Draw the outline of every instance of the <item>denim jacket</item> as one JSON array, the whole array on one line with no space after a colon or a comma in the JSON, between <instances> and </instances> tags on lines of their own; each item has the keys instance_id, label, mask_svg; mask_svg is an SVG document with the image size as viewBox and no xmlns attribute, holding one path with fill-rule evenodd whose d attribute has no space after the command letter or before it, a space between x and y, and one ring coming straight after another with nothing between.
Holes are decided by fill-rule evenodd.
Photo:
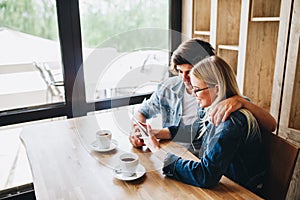
<instances>
[{"instance_id":1,"label":"denim jacket","mask_svg":"<svg viewBox=\"0 0 300 200\"><path fill-rule=\"evenodd\" d=\"M162 123L163 127L178 126L180 122L183 110L182 106L183 94L185 87L184 83L180 79L177 75L168 79L159 84L156 91L153 93L149 99L143 102L139 110L147 119L151 118L156 117L157 113L162 115Z\"/></svg>"},{"instance_id":2,"label":"denim jacket","mask_svg":"<svg viewBox=\"0 0 300 200\"><path fill-rule=\"evenodd\" d=\"M190 160L185 160L180 157L170 153L165 157L163 171L165 175L181 181L185 183L200 187L207 188L215 186L219 181L222 175L224 175L254 192L258 192L262 184L265 172L264 159L263 160L261 137L260 132L256 133L252 130L247 138L248 129L246 117L241 112L236 111L224 122L217 127L210 123L206 124L207 128L206 132L201 139L199 155L200 160L198 162ZM170 127L169 129L174 138L185 131L179 131L180 127ZM188 127L192 130L196 127ZM198 137L196 135L192 137Z\"/></svg>"}]
</instances>

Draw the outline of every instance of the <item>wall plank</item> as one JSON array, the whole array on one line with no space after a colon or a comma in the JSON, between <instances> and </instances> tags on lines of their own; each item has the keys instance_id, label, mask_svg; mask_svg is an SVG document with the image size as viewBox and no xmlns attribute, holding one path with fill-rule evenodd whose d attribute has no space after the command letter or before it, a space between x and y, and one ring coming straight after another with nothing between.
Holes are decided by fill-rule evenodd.
<instances>
[{"instance_id":1,"label":"wall plank","mask_svg":"<svg viewBox=\"0 0 300 200\"><path fill-rule=\"evenodd\" d=\"M279 22L249 22L248 29L247 43L246 52L245 71L244 80L244 94L250 98L258 105L267 110L270 110L271 100L272 97L273 79L275 64L276 53L278 32Z\"/></svg>"}]
</instances>

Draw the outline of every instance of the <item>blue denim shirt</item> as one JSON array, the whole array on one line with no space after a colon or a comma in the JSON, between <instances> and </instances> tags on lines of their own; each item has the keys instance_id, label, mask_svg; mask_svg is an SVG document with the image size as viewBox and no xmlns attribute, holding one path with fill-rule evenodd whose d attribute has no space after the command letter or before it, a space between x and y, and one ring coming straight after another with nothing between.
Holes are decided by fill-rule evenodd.
<instances>
[{"instance_id":1,"label":"blue denim shirt","mask_svg":"<svg viewBox=\"0 0 300 200\"><path fill-rule=\"evenodd\" d=\"M241 112L236 111L224 122L217 127L210 123L207 124L207 130L205 134L201 139L201 142L199 154L200 161L185 160L178 156L168 153L164 162L163 172L165 175L181 181L185 183L200 187L207 188L215 186L219 181L222 175L224 175L254 192L257 192L262 184L265 171L264 161L262 151L261 134L251 132L249 137L247 137L248 127L246 117ZM180 127L170 127L169 129L174 138L183 133L184 131L179 131ZM196 127L188 127L192 130ZM196 135L192 137L198 137ZM187 128L186 126L183 130Z\"/></svg>"},{"instance_id":2,"label":"blue denim shirt","mask_svg":"<svg viewBox=\"0 0 300 200\"><path fill-rule=\"evenodd\" d=\"M139 110L145 117L147 119L151 118L156 117L157 113L162 115L162 123L163 127L178 126L180 122L183 110L182 105L183 93L185 89L185 86L178 76L174 76L159 84L156 91L153 93L149 99L143 102Z\"/></svg>"}]
</instances>

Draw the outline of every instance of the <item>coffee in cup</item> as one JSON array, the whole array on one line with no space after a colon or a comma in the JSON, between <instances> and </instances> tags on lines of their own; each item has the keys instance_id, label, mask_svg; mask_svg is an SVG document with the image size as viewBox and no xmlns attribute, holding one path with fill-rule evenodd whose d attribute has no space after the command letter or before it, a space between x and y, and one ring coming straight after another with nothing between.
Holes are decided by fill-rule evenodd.
<instances>
[{"instance_id":1,"label":"coffee in cup","mask_svg":"<svg viewBox=\"0 0 300 200\"><path fill-rule=\"evenodd\" d=\"M101 149L108 149L110 147L112 138L112 134L111 131L107 130L99 130L96 132L96 136L98 143L98 147Z\"/></svg>"},{"instance_id":2,"label":"coffee in cup","mask_svg":"<svg viewBox=\"0 0 300 200\"><path fill-rule=\"evenodd\" d=\"M120 166L120 170L123 175L128 177L133 176L136 172L137 167L139 163L139 158L137 154L131 153L124 153L120 155L119 160Z\"/></svg>"}]
</instances>

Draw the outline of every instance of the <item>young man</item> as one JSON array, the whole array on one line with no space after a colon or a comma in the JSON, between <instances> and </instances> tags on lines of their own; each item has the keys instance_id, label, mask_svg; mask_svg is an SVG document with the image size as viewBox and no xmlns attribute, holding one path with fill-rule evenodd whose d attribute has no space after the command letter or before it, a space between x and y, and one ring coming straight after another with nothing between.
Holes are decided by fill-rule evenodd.
<instances>
[{"instance_id":1,"label":"young man","mask_svg":"<svg viewBox=\"0 0 300 200\"><path fill-rule=\"evenodd\" d=\"M201 107L197 108L196 100L191 95L192 91L189 73L197 63L205 58L215 55L214 50L210 44L199 39L191 39L184 42L173 52L171 59L171 71L179 76L172 77L163 82L158 85L157 89L148 100L143 102L135 116L139 121L144 122L148 119L156 117L157 114L161 114L163 129L153 129L153 133L157 139L171 139L170 131L166 127L184 125L189 125L193 123L197 117L197 112L201 112ZM231 113L241 108L246 108L253 114L261 126L270 131L274 131L276 127L276 121L268 112L252 103L248 100L241 96L236 95L218 103L210 115L213 124L217 125L226 120ZM144 141L134 134L129 137L131 144L135 147L139 147L144 145Z\"/></svg>"}]
</instances>

